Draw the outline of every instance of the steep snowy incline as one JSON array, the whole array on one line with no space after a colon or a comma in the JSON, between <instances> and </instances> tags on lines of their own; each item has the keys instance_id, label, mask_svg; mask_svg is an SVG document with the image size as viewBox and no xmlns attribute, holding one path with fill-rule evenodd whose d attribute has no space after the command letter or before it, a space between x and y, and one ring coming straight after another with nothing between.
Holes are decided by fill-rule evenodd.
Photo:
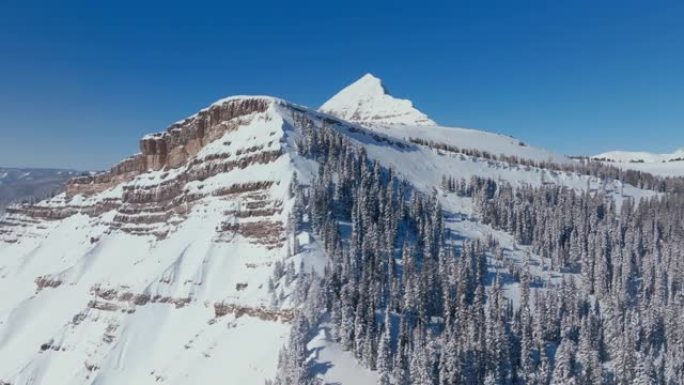
<instances>
[{"instance_id":1,"label":"steep snowy incline","mask_svg":"<svg viewBox=\"0 0 684 385\"><path fill-rule=\"evenodd\" d=\"M164 133L147 136L141 142L141 152L101 175L73 180L67 192L35 205L12 206L0 221L0 383L16 385L35 384L262 384L274 375L279 351L289 331L293 310L290 297L302 256L291 253L288 220L293 203L288 189L295 170L304 184L316 169L309 161L300 158L291 144L299 134L289 121L290 105L274 98L229 98L171 127ZM284 275L273 276L276 263L283 267Z\"/></svg>"},{"instance_id":2,"label":"steep snowy incline","mask_svg":"<svg viewBox=\"0 0 684 385\"><path fill-rule=\"evenodd\" d=\"M660 154L644 152L612 151L592 156L592 158L606 162L617 167L650 173L655 175L676 177L677 176L684 176L684 148L668 154Z\"/></svg>"},{"instance_id":3,"label":"steep snowy incline","mask_svg":"<svg viewBox=\"0 0 684 385\"><path fill-rule=\"evenodd\" d=\"M365 125L410 125L414 126L425 125L431 126L437 124L415 108L410 100L398 99L389 95L381 80L371 74L367 74L343 89L322 105L319 110L348 121Z\"/></svg>"}]
</instances>

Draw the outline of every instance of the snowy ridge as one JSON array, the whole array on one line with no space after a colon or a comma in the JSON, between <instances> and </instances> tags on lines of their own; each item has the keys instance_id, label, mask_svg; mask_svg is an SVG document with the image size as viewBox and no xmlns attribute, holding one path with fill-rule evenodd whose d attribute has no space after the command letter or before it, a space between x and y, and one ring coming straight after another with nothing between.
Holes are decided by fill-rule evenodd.
<instances>
[{"instance_id":1,"label":"snowy ridge","mask_svg":"<svg viewBox=\"0 0 684 385\"><path fill-rule=\"evenodd\" d=\"M647 152L612 151L592 156L595 159L609 162L620 168L636 170L662 176L684 176L684 147L671 153L659 154Z\"/></svg>"},{"instance_id":2,"label":"snowy ridge","mask_svg":"<svg viewBox=\"0 0 684 385\"><path fill-rule=\"evenodd\" d=\"M408 125L419 126L424 125L431 126L437 124L415 108L410 100L398 99L389 95L381 80L371 74L367 74L343 89L322 105L319 110L348 121L368 125Z\"/></svg>"},{"instance_id":3,"label":"snowy ridge","mask_svg":"<svg viewBox=\"0 0 684 385\"><path fill-rule=\"evenodd\" d=\"M416 138L443 144L452 145L464 149L476 149L496 155L514 156L519 158L542 162L569 163L573 161L566 157L547 150L531 146L522 141L512 137L475 129L435 126L407 126L377 127L372 127L373 130L391 136L408 140Z\"/></svg>"},{"instance_id":4,"label":"snowy ridge","mask_svg":"<svg viewBox=\"0 0 684 385\"><path fill-rule=\"evenodd\" d=\"M667 162L671 161L684 160L684 148L681 148L672 153L660 154L645 152L614 151L612 151L592 156L593 158L600 159L604 159L616 162L641 162L646 163Z\"/></svg>"}]
</instances>

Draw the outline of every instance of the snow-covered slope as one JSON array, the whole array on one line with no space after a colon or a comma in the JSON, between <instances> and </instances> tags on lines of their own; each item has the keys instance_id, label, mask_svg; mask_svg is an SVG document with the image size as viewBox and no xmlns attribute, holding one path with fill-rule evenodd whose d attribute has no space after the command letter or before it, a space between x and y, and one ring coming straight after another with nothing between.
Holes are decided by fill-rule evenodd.
<instances>
[{"instance_id":1,"label":"snow-covered slope","mask_svg":"<svg viewBox=\"0 0 684 385\"><path fill-rule=\"evenodd\" d=\"M370 127L374 130L391 136L408 140L415 139L420 139L434 142L436 144L444 144L456 147L462 150L477 150L487 152L496 156L502 155L531 160L538 162L571 163L571 159L544 149L537 148L529 145L522 141L512 137L475 129L435 126L406 126L376 126Z\"/></svg>"},{"instance_id":2,"label":"snow-covered slope","mask_svg":"<svg viewBox=\"0 0 684 385\"><path fill-rule=\"evenodd\" d=\"M545 150L532 147L523 142L512 137L479 130L439 126L424 114L414 108L411 101L395 98L388 93L381 80L369 73L362 77L339 92L319 108L320 111L350 122L359 124L379 133L407 141L414 139L433 142L438 145L442 144L457 147L462 150L475 150L484 151L494 155L512 156L542 162L550 161L558 163L572 162L568 158Z\"/></svg>"},{"instance_id":3,"label":"snow-covered slope","mask_svg":"<svg viewBox=\"0 0 684 385\"><path fill-rule=\"evenodd\" d=\"M275 372L278 351L288 330L292 312L288 301L289 286L284 279L270 292L269 282L275 263L285 262L289 255L286 222L292 203L287 194L297 155L287 142L294 133L282 114L283 102L270 98L243 98L224 101L140 144L144 151L103 175L72 181L66 193L33 206L12 206L0 227L0 382L15 384L261 384ZM300 170L307 171L306 162L298 161Z\"/></svg>"},{"instance_id":4,"label":"snow-covered slope","mask_svg":"<svg viewBox=\"0 0 684 385\"><path fill-rule=\"evenodd\" d=\"M647 172L655 175L668 176L684 176L684 147L671 153L665 154L660 154L644 152L612 151L592 156L595 159L610 162L616 166L621 168Z\"/></svg>"},{"instance_id":5,"label":"snow-covered slope","mask_svg":"<svg viewBox=\"0 0 684 385\"><path fill-rule=\"evenodd\" d=\"M291 297L300 267L322 269L326 260L315 238L305 231L295 234L288 222L295 203L290 190L293 176L305 187L318 172L318 162L302 156L297 148L307 130L333 129L383 166L391 167L415 188L429 194L437 192L444 175L465 178L476 176L508 181L514 185L563 184L579 190L589 188L637 198L655 193L589 176L519 164L507 159L484 158L470 152L444 151L416 140L542 162L570 163L567 158L522 144L513 138L479 131L438 127L408 103L387 95L379 80L368 75L326 103L329 115L263 95L226 98L157 134L147 135L140 141L141 152L119 163L106 173L71 180L65 193L33 205L12 206L0 222L0 383L24 384L260 384L275 374L279 350L288 334L295 309ZM324 370L319 375L328 382L347 384L374 384L376 376L359 365L322 331L309 343ZM465 238L495 235L513 250L511 239L475 221L470 201L440 193L444 210L460 219L448 222L451 229Z\"/></svg>"},{"instance_id":6,"label":"snow-covered slope","mask_svg":"<svg viewBox=\"0 0 684 385\"><path fill-rule=\"evenodd\" d=\"M398 99L388 94L387 90L380 79L370 74L366 74L358 80L341 90L321 106L319 110L348 121L368 125L437 125L424 114L415 108L410 100Z\"/></svg>"}]
</instances>

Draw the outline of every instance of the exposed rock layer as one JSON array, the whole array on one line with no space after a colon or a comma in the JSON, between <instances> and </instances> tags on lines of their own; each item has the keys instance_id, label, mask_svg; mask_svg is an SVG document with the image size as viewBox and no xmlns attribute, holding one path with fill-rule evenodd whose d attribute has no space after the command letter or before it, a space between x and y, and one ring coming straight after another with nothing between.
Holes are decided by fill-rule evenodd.
<instances>
[{"instance_id":1,"label":"exposed rock layer","mask_svg":"<svg viewBox=\"0 0 684 385\"><path fill-rule=\"evenodd\" d=\"M149 170L174 169L184 164L201 150L203 146L219 138L228 131L235 130L240 124L239 118L258 112L264 112L268 107L270 101L260 98L246 98L229 100L220 104L213 105L191 117L172 125L164 132L146 136L140 142L140 148L141 152L121 162L105 173L73 179L67 183L67 197L78 194L91 195L115 186Z\"/></svg>"}]
</instances>

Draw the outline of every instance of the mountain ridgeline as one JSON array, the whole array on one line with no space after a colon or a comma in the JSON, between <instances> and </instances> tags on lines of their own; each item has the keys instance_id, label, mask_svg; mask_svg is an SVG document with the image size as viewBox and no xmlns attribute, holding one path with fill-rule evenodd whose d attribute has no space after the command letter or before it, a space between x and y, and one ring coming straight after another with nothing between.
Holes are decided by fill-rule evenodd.
<instances>
[{"instance_id":1,"label":"mountain ridgeline","mask_svg":"<svg viewBox=\"0 0 684 385\"><path fill-rule=\"evenodd\" d=\"M40 202L16 206L0 219L0 290L8 295L0 299L0 384L278 384L380 384L384 385L519 384L684 384L684 180L673 176L659 176L597 160L567 158L509 137L475 130L441 127L407 101L390 96L380 80L369 74L335 95L317 111L272 97L246 96L227 98L141 142L141 152L104 173L71 180L66 192Z\"/></svg>"}]
</instances>

